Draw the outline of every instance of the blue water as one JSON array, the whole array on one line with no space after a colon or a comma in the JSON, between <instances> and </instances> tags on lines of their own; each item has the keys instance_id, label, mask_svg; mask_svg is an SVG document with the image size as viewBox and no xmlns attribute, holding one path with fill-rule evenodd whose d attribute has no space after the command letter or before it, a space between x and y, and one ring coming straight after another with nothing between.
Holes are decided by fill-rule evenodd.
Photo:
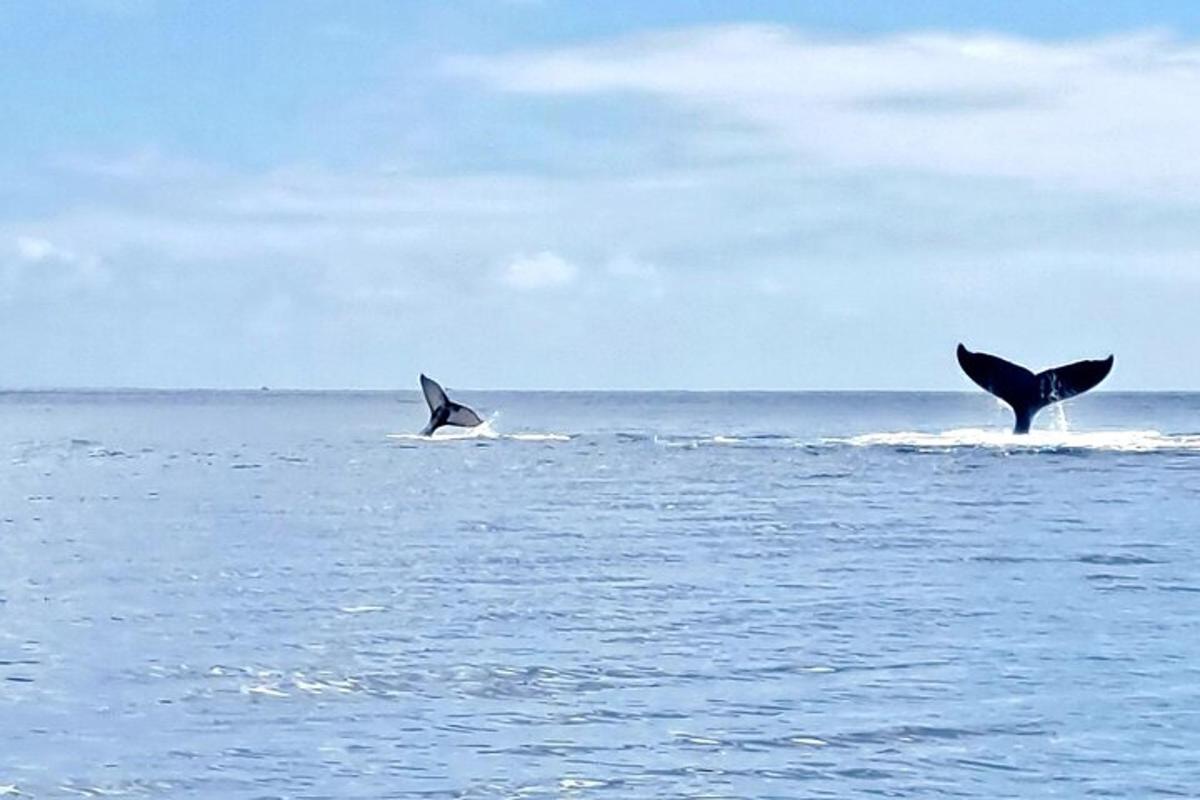
<instances>
[{"instance_id":1,"label":"blue water","mask_svg":"<svg viewBox=\"0 0 1200 800\"><path fill-rule=\"evenodd\" d=\"M1196 796L1200 753L1200 396L1094 394L1073 401L1063 417L1047 410L1030 440L1005 435L1011 415L985 394L462 394L490 420L491 430L437 442L387 436L421 429L426 413L416 393L5 393L0 400L0 791L42 798L93 796L240 798L1103 797Z\"/></svg>"}]
</instances>

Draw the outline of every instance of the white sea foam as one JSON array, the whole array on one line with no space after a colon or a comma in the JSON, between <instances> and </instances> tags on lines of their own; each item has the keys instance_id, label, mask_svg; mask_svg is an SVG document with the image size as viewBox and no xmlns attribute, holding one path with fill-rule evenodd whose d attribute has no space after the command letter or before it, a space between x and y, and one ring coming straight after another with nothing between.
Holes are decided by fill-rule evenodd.
<instances>
[{"instance_id":1,"label":"white sea foam","mask_svg":"<svg viewBox=\"0 0 1200 800\"><path fill-rule=\"evenodd\" d=\"M705 446L716 445L733 445L742 444L744 440L733 436L719 434L711 436L690 436L678 435L664 436L654 435L653 440L656 444L670 448L683 448L692 449Z\"/></svg>"},{"instance_id":2,"label":"white sea foam","mask_svg":"<svg viewBox=\"0 0 1200 800\"><path fill-rule=\"evenodd\" d=\"M1153 430L1069 431L1063 430L1038 430L1022 435L996 429L965 428L932 433L910 431L870 433L851 437L826 439L826 443L841 444L862 447L908 447L928 449L973 448L992 448L1008 450L1087 450L1130 452L1166 451L1175 450L1200 450L1200 434L1166 434Z\"/></svg>"},{"instance_id":3,"label":"white sea foam","mask_svg":"<svg viewBox=\"0 0 1200 800\"><path fill-rule=\"evenodd\" d=\"M570 441L571 437L567 434L530 432L503 434L496 431L493 426L494 417L473 428L460 428L449 426L441 427L430 436L413 433L397 433L387 434L386 438L394 440L429 442L437 443L470 440L506 440L528 442L561 442Z\"/></svg>"},{"instance_id":4,"label":"white sea foam","mask_svg":"<svg viewBox=\"0 0 1200 800\"><path fill-rule=\"evenodd\" d=\"M516 441L539 442L555 441L560 442L570 441L571 436L559 433L518 433L501 435L500 438L509 439Z\"/></svg>"}]
</instances>

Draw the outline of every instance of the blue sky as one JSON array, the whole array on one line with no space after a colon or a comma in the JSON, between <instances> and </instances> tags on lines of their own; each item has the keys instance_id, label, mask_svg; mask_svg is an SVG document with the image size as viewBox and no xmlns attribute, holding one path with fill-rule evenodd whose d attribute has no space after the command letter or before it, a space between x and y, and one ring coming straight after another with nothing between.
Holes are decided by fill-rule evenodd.
<instances>
[{"instance_id":1,"label":"blue sky","mask_svg":"<svg viewBox=\"0 0 1200 800\"><path fill-rule=\"evenodd\" d=\"M1038 367L1116 352L1110 389L1200 389L1200 362L1192 356L1200 286L1200 6L1191 3L775 2L195 2L160 0L9 1L0 10L0 386L410 387L422 369L452 385L486 388L971 388L953 361L957 341Z\"/></svg>"}]
</instances>

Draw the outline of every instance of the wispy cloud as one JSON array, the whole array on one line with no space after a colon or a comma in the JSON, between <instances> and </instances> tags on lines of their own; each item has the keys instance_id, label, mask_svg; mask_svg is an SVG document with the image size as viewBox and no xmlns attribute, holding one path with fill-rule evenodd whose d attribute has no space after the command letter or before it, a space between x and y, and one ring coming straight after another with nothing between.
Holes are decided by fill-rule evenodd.
<instances>
[{"instance_id":1,"label":"wispy cloud","mask_svg":"<svg viewBox=\"0 0 1200 800\"><path fill-rule=\"evenodd\" d=\"M548 95L591 95L634 92L659 97L681 109L706 115L704 126L723 121L747 124L791 152L796 162L830 167L917 170L939 174L1013 177L1117 190L1166 186L1191 192L1200 180L1200 160L1194 159L1194 142L1200 139L1200 105L1184 100L1200 94L1200 46L1158 34L1135 34L1096 40L1046 42L991 35L917 34L855 39L816 38L784 27L733 25L635 36L591 45L452 60L448 68L506 92Z\"/></svg>"}]
</instances>

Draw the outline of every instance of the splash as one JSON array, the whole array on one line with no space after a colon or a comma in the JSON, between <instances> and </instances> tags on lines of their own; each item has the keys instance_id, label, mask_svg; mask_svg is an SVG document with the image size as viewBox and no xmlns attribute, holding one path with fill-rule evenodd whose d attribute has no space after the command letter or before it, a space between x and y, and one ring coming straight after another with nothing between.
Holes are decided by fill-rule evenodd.
<instances>
[{"instance_id":1,"label":"splash","mask_svg":"<svg viewBox=\"0 0 1200 800\"><path fill-rule=\"evenodd\" d=\"M500 439L500 435L492 428L491 421L488 420L477 426L470 428L460 428L448 426L439 429L432 434L428 436L417 433L397 433L387 434L387 439L398 440L428 442L439 442L486 439Z\"/></svg>"},{"instance_id":2,"label":"splash","mask_svg":"<svg viewBox=\"0 0 1200 800\"><path fill-rule=\"evenodd\" d=\"M1023 435L995 429L966 428L935 433L911 432L869 433L851 437L825 439L826 443L865 447L903 447L925 449L988 448L1008 450L1087 450L1125 452L1182 451L1200 451L1200 434L1166 434L1153 430L1125 430L1078 432L1056 429L1032 431Z\"/></svg>"},{"instance_id":3,"label":"splash","mask_svg":"<svg viewBox=\"0 0 1200 800\"><path fill-rule=\"evenodd\" d=\"M1066 433L1069 429L1069 423L1066 411L1066 403L1060 402L1053 404L1054 414L1054 430L1061 433Z\"/></svg>"},{"instance_id":4,"label":"splash","mask_svg":"<svg viewBox=\"0 0 1200 800\"><path fill-rule=\"evenodd\" d=\"M508 434L502 434L496 431L493 426L496 414L481 424L472 428L459 428L448 426L440 428L430 436L412 433L399 433L387 434L387 439L426 442L446 442L482 440L506 440L528 442L570 442L571 436L560 433L537 433L531 432Z\"/></svg>"}]
</instances>

